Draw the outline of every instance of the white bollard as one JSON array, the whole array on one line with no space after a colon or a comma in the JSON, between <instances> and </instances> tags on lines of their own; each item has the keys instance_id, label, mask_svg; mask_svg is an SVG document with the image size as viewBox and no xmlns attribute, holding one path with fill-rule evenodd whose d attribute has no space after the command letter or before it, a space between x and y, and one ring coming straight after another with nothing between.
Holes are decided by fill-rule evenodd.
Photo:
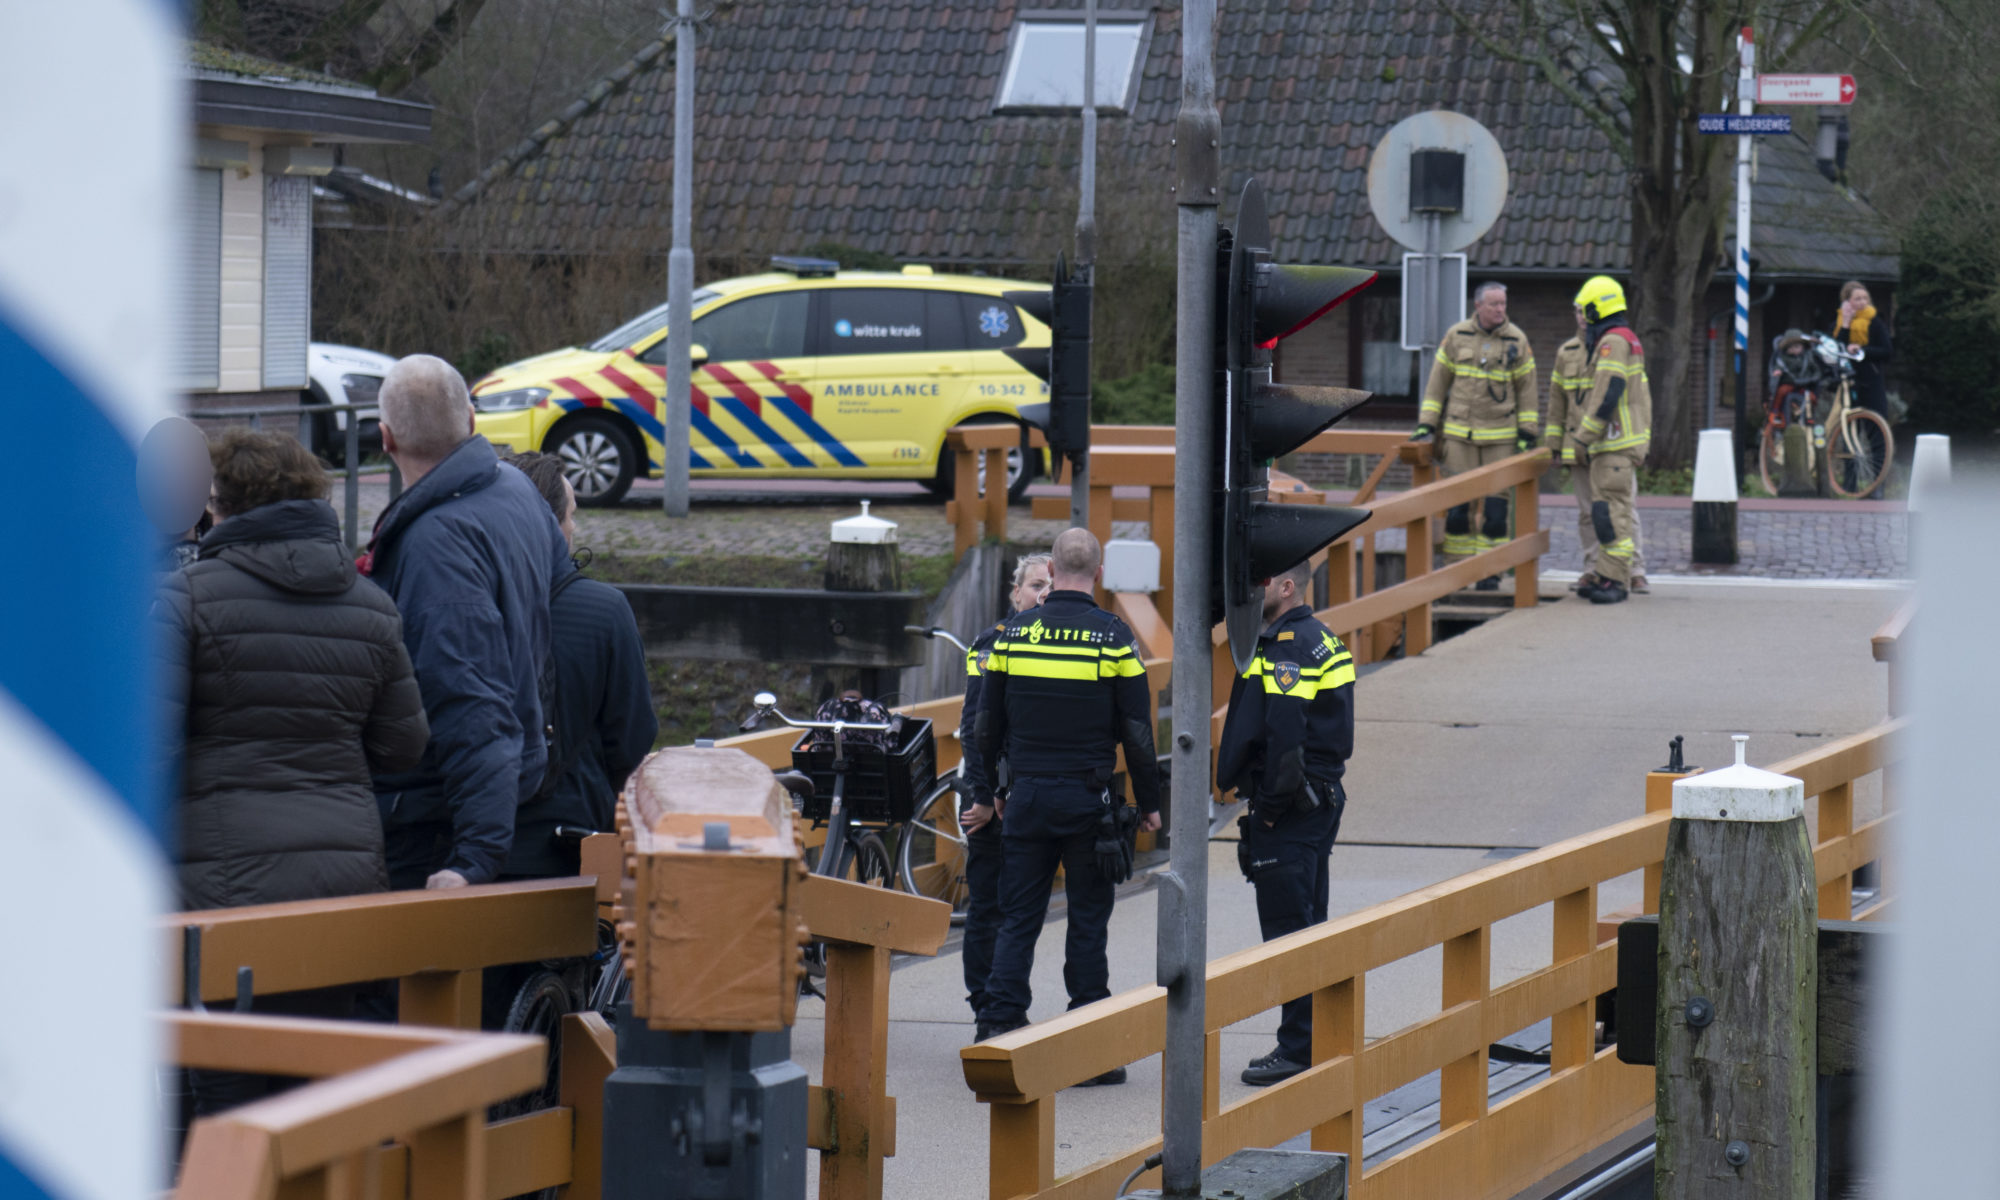
<instances>
[{"instance_id":1,"label":"white bollard","mask_svg":"<svg viewBox=\"0 0 2000 1200\"><path fill-rule=\"evenodd\" d=\"M1950 436L1941 434L1921 434L1916 437L1907 502L1908 511L1913 513L1935 503L1937 495L1951 481Z\"/></svg>"},{"instance_id":2,"label":"white bollard","mask_svg":"<svg viewBox=\"0 0 2000 1200\"><path fill-rule=\"evenodd\" d=\"M1739 561L1738 536L1738 493L1733 465L1734 452L1731 431L1727 429L1705 429L1699 433L1692 493L1693 502L1691 559L1695 564L1734 565Z\"/></svg>"}]
</instances>

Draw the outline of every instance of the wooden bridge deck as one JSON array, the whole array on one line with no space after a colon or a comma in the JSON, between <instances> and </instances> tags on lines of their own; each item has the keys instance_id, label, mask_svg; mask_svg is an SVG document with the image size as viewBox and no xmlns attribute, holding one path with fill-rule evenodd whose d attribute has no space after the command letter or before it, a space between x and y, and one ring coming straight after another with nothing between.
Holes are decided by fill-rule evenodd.
<instances>
[{"instance_id":1,"label":"wooden bridge deck","mask_svg":"<svg viewBox=\"0 0 2000 1200\"><path fill-rule=\"evenodd\" d=\"M1729 733L1749 732L1752 761L1771 764L1885 719L1885 669L1870 654L1870 636L1903 598L1889 590L1664 585L1623 605L1597 609L1572 597L1507 616L1363 676L1357 688L1357 744L1348 779L1350 802L1333 860L1332 910L1336 917L1642 813L1644 775L1666 763L1668 738L1684 734L1690 765L1729 762ZM989 1112L967 1091L957 1052L973 1035L956 954L899 968L890 993L889 1090L899 1098L897 1155L886 1163L886 1196L986 1194ZM1066 1091L1056 1111L1055 1173L1059 1177L1158 1133L1158 1057L1138 1062L1124 1087ZM1439 1012L1445 954L1434 946L1367 975L1366 1028L1371 1040ZM1236 870L1232 843L1212 845L1209 943L1212 958L1258 943L1252 894ZM1489 948L1493 987L1549 964L1552 947L1550 908L1545 906L1493 926ZM1122 899L1113 922L1113 991L1152 983L1155 898L1149 891ZM1272 1011L1229 1027L1221 1036L1222 1107L1253 1093L1235 1079L1245 1060L1270 1048L1276 1014ZM1060 919L1043 934L1034 982L1037 1020L1062 1011ZM823 1025L816 1003L806 1003L795 1035L798 1060L816 1062ZM1636 872L1597 889L1600 911L1637 907L1641 881ZM1879 788L1872 778L1855 789L1857 823L1879 809ZM1368 1122L1378 1132L1407 1114L1379 1110ZM1397 1102L1420 1106L1422 1095L1404 1094Z\"/></svg>"}]
</instances>

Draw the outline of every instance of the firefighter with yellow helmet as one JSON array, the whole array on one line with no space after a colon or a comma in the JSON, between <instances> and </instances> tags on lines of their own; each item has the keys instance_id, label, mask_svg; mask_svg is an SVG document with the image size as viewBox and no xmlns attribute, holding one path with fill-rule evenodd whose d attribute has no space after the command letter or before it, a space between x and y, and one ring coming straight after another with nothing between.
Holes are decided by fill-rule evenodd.
<instances>
[{"instance_id":1,"label":"firefighter with yellow helmet","mask_svg":"<svg viewBox=\"0 0 2000 1200\"><path fill-rule=\"evenodd\" d=\"M1636 551L1637 516L1634 501L1634 478L1650 443L1651 400L1641 343L1629 325L1623 289L1608 276L1594 276L1585 282L1573 301L1587 323L1583 340L1591 349L1589 361L1589 389L1581 404L1565 414L1565 451L1573 447L1576 469L1588 472L1589 518L1598 543L1592 568L1596 581L1580 589L1578 594L1598 605L1627 600Z\"/></svg>"},{"instance_id":2,"label":"firefighter with yellow helmet","mask_svg":"<svg viewBox=\"0 0 2000 1200\"><path fill-rule=\"evenodd\" d=\"M1445 476L1457 475L1532 448L1538 443L1537 386L1533 354L1525 333L1506 318L1506 288L1490 281L1474 290L1474 315L1450 327L1440 343L1421 404L1413 441L1427 441L1442 432L1440 469ZM1443 553L1448 563L1497 547L1508 540L1510 498L1504 493L1485 497L1476 518L1470 503L1447 510ZM1498 587L1497 575L1479 582L1481 590Z\"/></svg>"},{"instance_id":3,"label":"firefighter with yellow helmet","mask_svg":"<svg viewBox=\"0 0 2000 1200\"><path fill-rule=\"evenodd\" d=\"M1585 341L1588 324L1580 307L1575 309L1576 334L1561 345L1556 352L1550 377L1549 402L1543 437L1557 461L1568 468L1577 504L1577 528L1584 570L1581 577L1570 589L1579 592L1596 586L1600 579L1592 569L1598 542L1592 518L1593 491L1587 466L1576 463L1577 444L1572 438L1587 412L1586 404L1594 383L1591 367L1592 346ZM1634 524L1634 552L1628 589L1633 595L1646 593L1642 524ZM1632 499L1636 505L1637 479L1633 476Z\"/></svg>"}]
</instances>

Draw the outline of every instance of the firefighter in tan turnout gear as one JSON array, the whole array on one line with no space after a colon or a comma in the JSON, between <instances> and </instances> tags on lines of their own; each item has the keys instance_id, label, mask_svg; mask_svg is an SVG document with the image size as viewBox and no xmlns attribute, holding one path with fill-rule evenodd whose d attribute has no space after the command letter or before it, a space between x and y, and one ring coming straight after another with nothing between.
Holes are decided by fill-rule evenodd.
<instances>
[{"instance_id":1,"label":"firefighter in tan turnout gear","mask_svg":"<svg viewBox=\"0 0 2000 1200\"><path fill-rule=\"evenodd\" d=\"M1587 466L1577 463L1578 442L1574 440L1587 410L1587 402L1594 382L1590 367L1590 347L1585 341L1587 323L1580 307L1576 309L1577 334L1557 348L1550 379L1549 404L1543 439L1561 464L1570 468L1570 478L1577 501L1579 542L1583 558L1583 575L1570 589L1579 592L1596 586L1600 580L1592 568L1598 543L1592 516L1592 503L1595 498ZM1644 570L1642 527L1634 521L1634 553L1628 590L1636 595L1647 592ZM1633 501L1636 506L1637 478L1633 476Z\"/></svg>"},{"instance_id":2,"label":"firefighter in tan turnout gear","mask_svg":"<svg viewBox=\"0 0 2000 1200\"><path fill-rule=\"evenodd\" d=\"M1440 344L1421 404L1413 440L1425 441L1442 432L1440 469L1447 478L1533 448L1538 442L1535 360L1525 333L1506 319L1506 288L1489 281L1475 289L1473 316L1450 327ZM1508 541L1510 499L1504 493L1485 497L1476 514L1469 503L1447 510L1443 551L1447 564L1496 547ZM1486 591L1498 586L1498 575L1481 580L1476 587Z\"/></svg>"},{"instance_id":3,"label":"firefighter in tan turnout gear","mask_svg":"<svg viewBox=\"0 0 2000 1200\"><path fill-rule=\"evenodd\" d=\"M1633 501L1635 473L1650 444L1651 403L1642 347L1627 321L1623 289L1606 275L1587 280L1574 299L1587 324L1585 340L1591 346L1589 391L1576 418L1567 422L1566 446L1574 444L1577 467L1588 470L1591 497L1589 515L1598 544L1592 569L1598 581L1578 593L1597 605L1625 601L1636 553L1636 512Z\"/></svg>"}]
</instances>

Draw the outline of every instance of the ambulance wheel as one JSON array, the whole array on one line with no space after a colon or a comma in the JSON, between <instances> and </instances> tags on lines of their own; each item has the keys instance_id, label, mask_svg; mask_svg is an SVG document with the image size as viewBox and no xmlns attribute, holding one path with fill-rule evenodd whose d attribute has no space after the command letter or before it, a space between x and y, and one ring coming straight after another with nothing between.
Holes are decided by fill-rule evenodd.
<instances>
[{"instance_id":1,"label":"ambulance wheel","mask_svg":"<svg viewBox=\"0 0 2000 1200\"><path fill-rule=\"evenodd\" d=\"M949 500L955 497L956 469L955 457L948 445L940 447L937 470L931 479L922 481L927 490L940 499ZM1024 495L1032 478L1032 472L1027 469L1027 460L1018 447L1009 448L1006 455L1009 504L1019 502ZM985 495L985 474L984 455L980 455L977 469L978 494Z\"/></svg>"},{"instance_id":2,"label":"ambulance wheel","mask_svg":"<svg viewBox=\"0 0 2000 1200\"><path fill-rule=\"evenodd\" d=\"M559 459L564 473L575 492L578 507L602 507L616 504L628 492L636 473L638 454L631 433L616 420L600 415L585 415L568 420L544 448Z\"/></svg>"}]
</instances>

